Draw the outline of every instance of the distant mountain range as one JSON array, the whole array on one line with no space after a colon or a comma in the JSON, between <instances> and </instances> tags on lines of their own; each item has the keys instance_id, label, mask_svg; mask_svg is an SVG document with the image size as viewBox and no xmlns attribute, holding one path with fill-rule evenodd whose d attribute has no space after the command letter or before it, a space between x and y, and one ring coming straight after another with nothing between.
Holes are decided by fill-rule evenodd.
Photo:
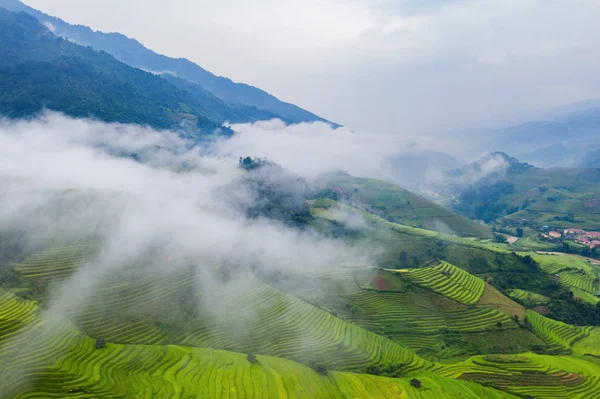
<instances>
[{"instance_id":1,"label":"distant mountain range","mask_svg":"<svg viewBox=\"0 0 600 399\"><path fill-rule=\"evenodd\" d=\"M14 12L25 12L35 17L55 34L75 43L85 46L89 46L98 51L104 51L110 54L118 60L128 65L168 77L171 81L174 76L200 86L225 103L249 106L258 109L258 114L264 116L276 116L288 122L299 123L297 122L328 121L295 105L284 102L262 90L246 84L236 83L227 78L214 75L196 64L186 59L177 59L158 54L145 47L140 43L119 33L105 33L93 30L85 26L77 25L72 25L58 18L50 16L32 8L17 0L0 0L0 6ZM256 115L250 115L249 122ZM179 82L180 87L185 86Z\"/></svg>"},{"instance_id":2,"label":"distant mountain range","mask_svg":"<svg viewBox=\"0 0 600 399\"><path fill-rule=\"evenodd\" d=\"M513 154L523 160L541 167L588 167L583 160L590 153L600 150L600 106L593 106L596 102L589 102L590 108L572 111L554 119L543 121L534 121L491 131L485 133L485 145L487 149L505 151Z\"/></svg>"},{"instance_id":3,"label":"distant mountain range","mask_svg":"<svg viewBox=\"0 0 600 399\"><path fill-rule=\"evenodd\" d=\"M135 123L161 129L177 128L196 135L210 134L219 129L226 133L228 129L220 127L225 120L242 122L274 118L275 114L244 105L227 103L200 87L182 80L175 82L123 64L107 53L81 46L54 35L35 18L25 13L13 13L0 7L0 114L10 118L23 118L33 116L45 109L61 112L73 117L92 117L108 122Z\"/></svg>"}]
</instances>

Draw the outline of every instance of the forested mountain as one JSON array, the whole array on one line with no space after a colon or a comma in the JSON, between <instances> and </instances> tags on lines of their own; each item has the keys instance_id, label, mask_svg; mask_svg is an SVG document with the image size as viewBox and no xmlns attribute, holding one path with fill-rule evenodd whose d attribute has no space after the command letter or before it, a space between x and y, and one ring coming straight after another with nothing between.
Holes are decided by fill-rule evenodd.
<instances>
[{"instance_id":1,"label":"forested mountain","mask_svg":"<svg viewBox=\"0 0 600 399\"><path fill-rule=\"evenodd\" d=\"M32 15L42 22L52 27L56 35L62 36L72 41L101 51L105 51L124 63L142 69L158 72L169 72L192 83L198 84L219 98L227 102L243 104L261 109L265 115L277 115L290 122L324 121L324 119L295 105L283 102L263 90L246 84L236 83L227 78L214 75L196 64L186 59L177 59L158 54L145 47L137 41L118 33L105 33L92 30L85 26L69 24L62 20L45 14L28 6L17 0L0 0L0 6L13 11L23 11Z\"/></svg>"},{"instance_id":2,"label":"forested mountain","mask_svg":"<svg viewBox=\"0 0 600 399\"><path fill-rule=\"evenodd\" d=\"M224 121L237 122L246 122L277 117L277 115L252 107L224 102L199 86L174 77L167 80L139 69L128 66L105 52L98 52L89 47L84 47L56 36L35 18L25 13L14 13L0 8L0 113L11 118L17 118L31 116L44 109L58 111L74 117L94 117L110 122L145 124L161 129L178 127L194 134L208 134L217 129L227 133L221 126Z\"/></svg>"},{"instance_id":3,"label":"forested mountain","mask_svg":"<svg viewBox=\"0 0 600 399\"><path fill-rule=\"evenodd\" d=\"M599 208L600 190L600 169L565 168L542 169L521 162L504 154L506 163L469 185L446 186L447 194L454 194L455 198L452 202L452 208L465 216L490 222L495 220L508 222L518 220L540 226L547 225L562 228L578 227L595 230L600 228ZM486 164L480 160L479 164Z\"/></svg>"}]
</instances>

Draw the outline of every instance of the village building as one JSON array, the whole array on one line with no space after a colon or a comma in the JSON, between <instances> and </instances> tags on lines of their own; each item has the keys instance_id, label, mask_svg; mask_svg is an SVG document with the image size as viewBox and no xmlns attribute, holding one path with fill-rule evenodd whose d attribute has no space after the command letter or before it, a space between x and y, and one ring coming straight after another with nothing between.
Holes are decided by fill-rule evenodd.
<instances>
[{"instance_id":1,"label":"village building","mask_svg":"<svg viewBox=\"0 0 600 399\"><path fill-rule=\"evenodd\" d=\"M586 231L581 229L565 229L563 233L564 233L564 235L572 236L576 236L585 235L586 233Z\"/></svg>"},{"instance_id":2,"label":"village building","mask_svg":"<svg viewBox=\"0 0 600 399\"><path fill-rule=\"evenodd\" d=\"M590 243L590 239L586 237L580 237L575 239L575 242L578 243L585 245L589 245Z\"/></svg>"},{"instance_id":3,"label":"village building","mask_svg":"<svg viewBox=\"0 0 600 399\"><path fill-rule=\"evenodd\" d=\"M551 231L550 233L549 231L549 236L554 239L560 239L562 236L563 235L559 232L555 231Z\"/></svg>"}]
</instances>

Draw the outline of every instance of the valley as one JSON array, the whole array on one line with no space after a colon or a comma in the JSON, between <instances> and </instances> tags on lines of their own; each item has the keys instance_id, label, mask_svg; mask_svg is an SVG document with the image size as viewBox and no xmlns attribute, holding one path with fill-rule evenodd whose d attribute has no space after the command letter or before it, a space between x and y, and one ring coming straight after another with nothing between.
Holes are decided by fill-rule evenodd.
<instances>
[{"instance_id":1,"label":"valley","mask_svg":"<svg viewBox=\"0 0 600 399\"><path fill-rule=\"evenodd\" d=\"M572 100L594 91L582 68L551 73L562 47L594 53L584 45L593 32L578 36L550 35L540 42L531 25L542 35L551 28L537 23L552 14L566 18L574 11L555 1L547 14L534 5L414 4L359 2L330 4L162 2L139 5L125 0L118 5L72 4L64 16L86 14L101 30L61 19L16 0L0 0L0 399L100 398L357 399L519 399L600 398L600 170L598 166L599 100L590 100L550 107L553 102ZM512 109L523 113L494 128L492 113ZM315 108L314 112L276 97L268 89ZM362 131L330 121L342 116L361 125ZM586 23L567 18L559 23L575 31ZM595 22L594 15L581 1L576 12ZM501 40L492 36L507 26L512 30ZM525 40L516 40L520 27L529 26ZM209 71L218 66L236 81ZM575 63L596 70L591 58ZM133 38L134 33L148 39L150 48ZM541 78L514 68L521 63ZM264 84L265 90L243 82L248 79ZM42 8L65 11L65 3ZM107 30L120 25L128 35ZM536 18L515 18L533 10ZM543 109L526 111L531 102Z\"/></svg>"}]
</instances>

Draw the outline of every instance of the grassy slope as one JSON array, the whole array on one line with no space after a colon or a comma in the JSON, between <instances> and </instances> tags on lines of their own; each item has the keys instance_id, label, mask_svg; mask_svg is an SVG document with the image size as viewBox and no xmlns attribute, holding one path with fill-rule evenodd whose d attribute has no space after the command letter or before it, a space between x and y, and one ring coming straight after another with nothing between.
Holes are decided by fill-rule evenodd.
<instances>
[{"instance_id":1,"label":"grassy slope","mask_svg":"<svg viewBox=\"0 0 600 399\"><path fill-rule=\"evenodd\" d=\"M311 205L311 212L315 219L314 225L327 231L327 226L318 221L340 221L339 216L331 209L340 209L349 214L359 215L366 221L369 227L347 238L359 242L363 240L369 241L385 250L378 260L379 265L388 268L420 267L424 263L438 259L442 259L462 269L476 275L484 275L490 273L504 272L513 270L522 273L526 271L539 272L524 264L520 257L512 255L508 247L500 247L492 244L486 240L478 240L474 238L464 238L457 236L398 224L389 222L382 218L361 210L327 199L314 201ZM406 253L405 259L401 259L402 252Z\"/></svg>"},{"instance_id":2,"label":"grassy slope","mask_svg":"<svg viewBox=\"0 0 600 399\"><path fill-rule=\"evenodd\" d=\"M370 212L383 217L393 222L409 226L438 231L451 234L483 238L491 238L491 233L488 228L472 221L446 209L424 198L391 183L375 179L359 178L341 174L331 177L327 184L339 186L344 192L344 199L367 208Z\"/></svg>"},{"instance_id":3,"label":"grassy slope","mask_svg":"<svg viewBox=\"0 0 600 399\"><path fill-rule=\"evenodd\" d=\"M490 382L490 371L498 380L492 381L496 386L520 394L539 391L581 397L598 394L598 381L592 376L599 371L593 364L574 358L567 358L566 366L555 364L542 368L552 362L550 357L536 357L535 363L541 374L532 379L524 379L520 370L503 364L481 365L479 357L448 365L428 364L404 350L398 352L392 344L373 350L384 338L355 327L288 295L267 286L258 290L257 297L262 302L277 304L266 319L261 317L257 325L266 341L274 343L273 347L257 348L261 353L276 350L277 345L267 333L272 326L283 339L296 329L299 337L307 334L306 324L319 325L322 333L319 350L323 352L330 368L341 360L340 367L348 369L347 355L361 360L360 353L368 354L369 359L388 358L388 362L368 362L363 364L379 364L382 368L399 365L396 353L403 353L402 358L413 356L409 363L396 369L403 378L391 379L331 372L325 377L289 360L258 356L260 366L250 364L243 355L220 351L173 346L122 344L109 343L105 350L95 350L91 340L66 323L61 323L63 330L46 330L37 323L37 310L35 302L21 300L4 291L0 298L0 344L1 380L11 382L2 386L4 390L17 389L8 397L105 397L119 395L125 397L192 397L197 394L212 397L264 397L265 393L270 397L369 397L363 392L368 391L374 397L388 398L392 395L402 397L493 397L499 393L465 381ZM423 303L426 292L394 280L390 286L397 291L381 292L371 289L363 290L354 282L354 291L348 289L348 277L338 270L334 278L363 311L356 314L370 315L384 327L391 325L403 308L418 303L425 305L402 320L396 320L396 325L415 330L431 327L435 322L431 312L437 305L444 322L454 330L467 330L486 319L480 316L492 314L468 307L432 293L428 305ZM112 283L105 292L113 310L119 309L122 303L128 308L147 298L148 282L140 281L144 289L115 291ZM64 269L54 256L38 256L32 259L53 259L45 273L39 262L23 262L27 264L35 263L41 278L48 278L52 269L63 275ZM550 320L549 327L543 329L545 336L560 337L559 342L573 343L561 327ZM295 357L292 343L281 341L279 357ZM491 336L479 337L488 327L483 323L470 339L489 340ZM422 381L425 387L418 390L409 387L408 380L415 377ZM512 329L502 321L508 335L515 340L520 329ZM241 292L245 306L253 306L254 302L247 292ZM81 248L74 247L62 253L67 261L74 252L81 253ZM352 342L335 339L345 330ZM252 350L251 342L242 342L241 352ZM150 286L151 297L157 296L157 287ZM248 311L242 307L236 318L243 317ZM334 350L328 342L343 344ZM407 296L403 298L393 295L400 295L405 287ZM127 298L122 297L123 292L136 294ZM286 322L272 313L281 313ZM241 298L228 298L240 304ZM169 281L167 285L171 286L180 280ZM158 303L154 302L149 304L153 309ZM430 317L425 313L429 305ZM223 338L223 331L216 331ZM49 253L61 253L55 249ZM162 314L166 308L159 307Z\"/></svg>"},{"instance_id":4,"label":"grassy slope","mask_svg":"<svg viewBox=\"0 0 600 399\"><path fill-rule=\"evenodd\" d=\"M436 398L461 396L466 398L493 397L509 397L501 393L472 383L467 383L432 374L418 375L424 386L420 389L411 387L408 379L395 379L330 371L323 375L290 360L259 355L255 364L250 362L246 355L224 351L176 346L152 346L108 344L105 349L96 349L94 341L71 326L63 324L60 328L50 329L33 322L8 338L5 330L0 329L0 396L13 398L52 397L97 398L112 397L135 398L213 397L242 398L330 398L353 397L370 398L409 397ZM21 315L31 315L30 311L2 313L2 324L13 322ZM2 307L14 299L5 294L0 299Z\"/></svg>"},{"instance_id":5,"label":"grassy slope","mask_svg":"<svg viewBox=\"0 0 600 399\"><path fill-rule=\"evenodd\" d=\"M519 289L514 289L510 291L510 296L515 299L518 300L528 306L533 306L546 304L550 298L537 293Z\"/></svg>"},{"instance_id":6,"label":"grassy slope","mask_svg":"<svg viewBox=\"0 0 600 399\"><path fill-rule=\"evenodd\" d=\"M569 287L577 297L579 297L585 301L594 304L598 303L600 299L594 296L600 290L596 280L600 275L600 267L593 264L582 258L565 254L530 254L540 265L543 270L552 275L558 275L559 280L562 285Z\"/></svg>"},{"instance_id":7,"label":"grassy slope","mask_svg":"<svg viewBox=\"0 0 600 399\"><path fill-rule=\"evenodd\" d=\"M476 306L468 306L437 293L429 287L425 288L416 285L407 273L388 272L365 267L337 266L312 277L315 280L303 280L296 276L291 277L292 283L286 283L287 289L292 293L325 307L343 319L385 336L414 350L420 355L432 360L437 360L491 352L514 353L544 345L541 341L528 331L519 327L510 317L515 311L524 316L524 309L499 293L495 296L486 294L480 297ZM452 295L451 289L458 291L463 288L457 284L449 284L443 291ZM379 288L362 288L369 279ZM309 292L305 287L313 287Z\"/></svg>"},{"instance_id":8,"label":"grassy slope","mask_svg":"<svg viewBox=\"0 0 600 399\"><path fill-rule=\"evenodd\" d=\"M515 206L520 209L527 200L531 204L525 208L506 217L511 220L517 220L523 218L531 220L540 226L547 225L563 228L575 227L592 230L600 230L600 170L568 169L553 169L549 170L534 168L525 172L510 177L506 180L515 186L515 192L502 197L501 201L507 204L509 208ZM562 218L571 213L575 215L575 221L556 220L555 216ZM544 185L548 189L542 193L538 188Z\"/></svg>"},{"instance_id":9,"label":"grassy slope","mask_svg":"<svg viewBox=\"0 0 600 399\"><path fill-rule=\"evenodd\" d=\"M201 300L198 295L188 296L199 283L194 273L185 271L162 277L116 271L107 277L97 276L96 293L68 314L69 319L90 336L124 344L181 344L190 346L252 352L284 357L304 363L317 362L331 369L363 371L370 365L401 367L414 370L431 368L431 364L424 361L407 348L389 339L348 323L312 305L248 276L241 277L245 282L233 293L216 293L207 300ZM34 280L36 285L43 288L48 280L56 282L69 276L59 258L64 258L66 265L82 251L79 246L49 249L30 257L16 267L28 279ZM194 309L200 302L202 311L190 313L181 310L181 301L192 303ZM209 311L218 302L218 310ZM219 317L220 312L228 313L226 317Z\"/></svg>"}]
</instances>

